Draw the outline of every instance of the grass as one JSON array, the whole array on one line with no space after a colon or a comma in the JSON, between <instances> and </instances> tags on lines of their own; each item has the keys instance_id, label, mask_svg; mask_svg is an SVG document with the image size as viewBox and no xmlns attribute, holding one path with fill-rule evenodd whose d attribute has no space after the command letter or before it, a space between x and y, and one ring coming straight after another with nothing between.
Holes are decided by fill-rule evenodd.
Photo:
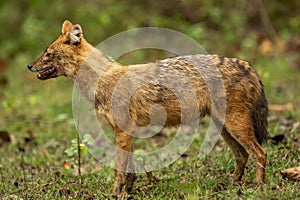
<instances>
[{"instance_id":1,"label":"grass","mask_svg":"<svg viewBox=\"0 0 300 200\"><path fill-rule=\"evenodd\" d=\"M33 74L29 73L25 67L29 60L20 56L11 65L5 76L8 80L8 85L2 85L0 92L0 131L7 131L11 137L11 142L2 144L0 148L0 195L2 199L104 199L111 198L113 184L114 170L98 162L89 154L83 154L82 161L83 182L81 185L77 172L77 164L76 157L69 157L65 152L71 145L71 140L77 137L74 123L72 119L72 94L73 84L64 78L42 82L36 80ZM266 185L261 189L251 185L255 179L255 167L251 158L248 163L246 173L240 186L234 185L229 175L234 171L234 161L230 150L221 138L216 147L206 158L198 158L199 146L199 138L194 142L184 156L169 166L154 173L159 181L154 183L147 180L146 174L139 174L131 195L132 199L300 199L300 183L282 177L280 171L287 168L299 166L300 143L299 138L300 130L294 128L299 126L299 110L292 111L279 113L271 112L269 117L273 119L270 123L269 130L271 137L281 132L285 132L285 139L276 145L269 141L265 146L268 153L268 165L266 171ZM256 60L255 66L261 76L266 87L266 91L269 102L279 104L291 102L297 107L300 103L300 86L297 81L300 71L296 72L289 68L289 59L284 55L278 55L271 58L260 58ZM152 146L158 145L153 140L147 145ZM168 136L160 139L166 141L171 140ZM140 147L145 144L136 144Z\"/></svg>"}]
</instances>

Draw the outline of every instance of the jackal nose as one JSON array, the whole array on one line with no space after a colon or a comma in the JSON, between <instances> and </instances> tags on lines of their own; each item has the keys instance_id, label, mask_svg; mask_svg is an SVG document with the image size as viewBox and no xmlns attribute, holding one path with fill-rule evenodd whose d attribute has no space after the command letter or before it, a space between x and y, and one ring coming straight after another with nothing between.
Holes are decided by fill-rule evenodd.
<instances>
[{"instance_id":1,"label":"jackal nose","mask_svg":"<svg viewBox=\"0 0 300 200\"><path fill-rule=\"evenodd\" d=\"M33 64L28 64L28 66L27 66L29 70L31 70L33 66L31 65Z\"/></svg>"}]
</instances>

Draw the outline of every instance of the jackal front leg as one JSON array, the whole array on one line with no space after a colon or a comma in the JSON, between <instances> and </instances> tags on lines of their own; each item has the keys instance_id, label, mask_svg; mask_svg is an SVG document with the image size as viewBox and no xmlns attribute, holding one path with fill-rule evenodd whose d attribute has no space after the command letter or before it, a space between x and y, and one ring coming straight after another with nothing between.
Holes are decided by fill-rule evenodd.
<instances>
[{"instance_id":1,"label":"jackal front leg","mask_svg":"<svg viewBox=\"0 0 300 200\"><path fill-rule=\"evenodd\" d=\"M125 133L121 131L117 131L115 134L116 138L116 170L114 187L113 191L113 195L118 196L120 195L124 187L126 184L125 193L129 191L132 187L134 180L134 174L132 170L134 169L133 164L133 156L131 151L132 135L130 134Z\"/></svg>"}]
</instances>

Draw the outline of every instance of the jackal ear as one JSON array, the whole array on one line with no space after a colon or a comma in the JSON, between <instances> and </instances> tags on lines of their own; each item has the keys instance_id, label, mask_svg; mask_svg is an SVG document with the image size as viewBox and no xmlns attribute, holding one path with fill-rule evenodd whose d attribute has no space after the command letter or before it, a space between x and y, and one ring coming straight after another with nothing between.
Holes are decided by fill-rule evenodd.
<instances>
[{"instance_id":1,"label":"jackal ear","mask_svg":"<svg viewBox=\"0 0 300 200\"><path fill-rule=\"evenodd\" d=\"M62 26L62 35L65 35L72 29L73 25L69 20L65 20Z\"/></svg>"},{"instance_id":2,"label":"jackal ear","mask_svg":"<svg viewBox=\"0 0 300 200\"><path fill-rule=\"evenodd\" d=\"M79 24L75 24L77 25L74 25L69 33L69 36L70 44L76 45L80 43L82 38L82 34L83 36L81 26Z\"/></svg>"}]
</instances>

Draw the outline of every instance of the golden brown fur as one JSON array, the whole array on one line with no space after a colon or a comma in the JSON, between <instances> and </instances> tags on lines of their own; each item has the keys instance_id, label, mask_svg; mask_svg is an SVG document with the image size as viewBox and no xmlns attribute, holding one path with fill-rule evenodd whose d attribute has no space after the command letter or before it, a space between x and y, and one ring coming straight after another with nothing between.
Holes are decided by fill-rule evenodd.
<instances>
[{"instance_id":1,"label":"golden brown fur","mask_svg":"<svg viewBox=\"0 0 300 200\"><path fill-rule=\"evenodd\" d=\"M212 101L207 84L199 71L190 61L196 61L201 63L200 69L209 71L212 65L216 66L222 76L227 101L226 114L222 135L232 150L236 161L236 166L233 178L241 181L249 155L253 155L256 165L256 183L262 183L264 179L266 160L266 153L261 146L267 135L267 119L268 111L263 86L255 71L246 61L215 55L200 55L180 56L152 63L128 66L123 66L111 60L84 40L80 25L73 25L70 21L65 21L62 30L62 35L46 49L42 56L28 66L31 71L39 73L38 78L43 80L63 75L78 83L81 90L90 101L94 101L99 116L104 115L114 130L116 139L116 145L124 151L117 150L116 173L114 189L114 194L119 195L122 191L124 185L127 192L131 189L134 181L134 174L125 172L131 163L132 158L127 152L131 152L132 132L135 125L144 126L150 123L149 113L152 106L158 104L165 108L167 116L165 126L175 126L181 122L181 107L189 111L191 117L196 112L187 105L181 105L173 92L162 84L157 84L149 82L133 92L129 104L130 117L123 113L119 113L121 124L115 122L111 108L115 87L120 87L120 91L128 91L137 84L130 79L123 76L128 73L138 81L140 76L147 80L151 80L156 75L161 74L160 81L168 80L176 72L180 73L190 84L196 96L200 114L199 118L210 114L218 124L219 119L218 112L212 113L211 107L213 101L217 101L218 96ZM188 96L183 85L176 86L181 96ZM213 80L216 75L208 73L206 78ZM91 92L91 88L96 86L96 96ZM123 100L116 103L122 107ZM84 69L84 76L78 74ZM95 83L101 75L99 82ZM118 85L121 80L123 84Z\"/></svg>"}]
</instances>

